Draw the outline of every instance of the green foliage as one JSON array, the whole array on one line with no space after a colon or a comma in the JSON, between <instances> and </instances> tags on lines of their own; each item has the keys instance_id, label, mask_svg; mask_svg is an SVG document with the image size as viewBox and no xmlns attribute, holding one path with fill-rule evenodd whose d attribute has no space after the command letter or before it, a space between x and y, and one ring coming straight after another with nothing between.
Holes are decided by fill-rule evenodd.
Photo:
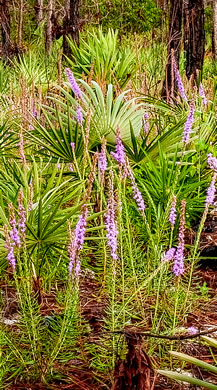
<instances>
[{"instance_id":1,"label":"green foliage","mask_svg":"<svg viewBox=\"0 0 217 390\"><path fill-rule=\"evenodd\" d=\"M92 1L88 1L88 3L84 3L83 12L87 12L90 20L94 18L96 20L102 24L103 28L118 28L121 33L132 32L145 32L155 27L159 26L160 21L162 12L160 8L156 5L155 1L151 0L135 0L133 3L129 0L121 1L123 0L112 0L110 3L104 0L96 4ZM95 9L95 15L93 14Z\"/></svg>"},{"instance_id":2,"label":"green foliage","mask_svg":"<svg viewBox=\"0 0 217 390\"><path fill-rule=\"evenodd\" d=\"M135 50L125 47L124 48L118 47L118 31L111 30L110 28L106 34L100 29L89 32L86 38L81 38L79 46L70 39L68 41L71 51L72 58L66 58L75 75L79 78L83 76L88 77L90 73L92 77L97 83L103 86L111 83L118 86L116 88L124 88L136 72L136 57Z\"/></svg>"},{"instance_id":3,"label":"green foliage","mask_svg":"<svg viewBox=\"0 0 217 390\"><path fill-rule=\"evenodd\" d=\"M198 379L190 375L182 374L175 372L162 370L158 370L159 373L166 376L179 382L186 382L200 387L205 388L216 390L217 389L217 385L212 384L211 382L206 382L208 381ZM198 367L199 367L208 372L211 373L217 374L217 367L215 366L193 357L183 353L175 352L171 351L170 354L174 357L175 357L184 362L186 362ZM211 346L213 346L216 348L217 344L216 340L208 337L203 337L206 342Z\"/></svg>"}]
</instances>

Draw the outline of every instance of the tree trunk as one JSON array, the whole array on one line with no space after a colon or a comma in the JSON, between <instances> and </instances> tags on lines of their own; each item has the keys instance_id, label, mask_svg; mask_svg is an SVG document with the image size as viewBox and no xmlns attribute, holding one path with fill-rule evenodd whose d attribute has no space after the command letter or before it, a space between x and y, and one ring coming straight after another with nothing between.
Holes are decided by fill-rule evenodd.
<instances>
[{"instance_id":1,"label":"tree trunk","mask_svg":"<svg viewBox=\"0 0 217 390\"><path fill-rule=\"evenodd\" d=\"M215 61L217 57L217 0L213 0L213 57Z\"/></svg>"},{"instance_id":2,"label":"tree trunk","mask_svg":"<svg viewBox=\"0 0 217 390\"><path fill-rule=\"evenodd\" d=\"M64 28L63 31L63 48L64 54L68 56L70 55L70 51L66 36L71 36L74 41L78 44L79 44L79 16L80 0L65 0L65 15L63 23Z\"/></svg>"},{"instance_id":3,"label":"tree trunk","mask_svg":"<svg viewBox=\"0 0 217 390\"><path fill-rule=\"evenodd\" d=\"M8 5L9 5L9 1L7 0L0 0L0 19L1 25L2 45L2 56L3 60L7 59L8 56L9 58L11 46L10 33L11 28L10 23L10 15Z\"/></svg>"},{"instance_id":4,"label":"tree trunk","mask_svg":"<svg viewBox=\"0 0 217 390\"><path fill-rule=\"evenodd\" d=\"M43 0L36 0L34 8L35 8L36 17L37 21L37 25L38 27L41 23L43 19Z\"/></svg>"},{"instance_id":5,"label":"tree trunk","mask_svg":"<svg viewBox=\"0 0 217 390\"><path fill-rule=\"evenodd\" d=\"M24 4L23 0L20 0L19 11L18 29L18 49L21 48L22 44L23 25L23 16L24 8Z\"/></svg>"},{"instance_id":6,"label":"tree trunk","mask_svg":"<svg viewBox=\"0 0 217 390\"><path fill-rule=\"evenodd\" d=\"M48 4L47 19L46 37L46 45L45 43L46 51L49 55L50 54L52 43L53 38L52 29L52 16L54 8L54 5L53 0L48 0Z\"/></svg>"},{"instance_id":7,"label":"tree trunk","mask_svg":"<svg viewBox=\"0 0 217 390\"><path fill-rule=\"evenodd\" d=\"M193 84L197 80L198 74L202 69L204 57L205 45L204 19L204 4L203 0L189 0L185 2L186 6L184 10L184 43L186 54L186 74L188 78L192 80Z\"/></svg>"},{"instance_id":8,"label":"tree trunk","mask_svg":"<svg viewBox=\"0 0 217 390\"><path fill-rule=\"evenodd\" d=\"M183 0L171 0L170 5L169 28L169 35L168 52L165 79L162 92L162 96L168 101L173 94L174 86L174 81L172 65L172 56L171 54L173 49L174 56L178 68L179 64L180 49L182 34L182 30L181 32L182 24L183 4Z\"/></svg>"}]
</instances>

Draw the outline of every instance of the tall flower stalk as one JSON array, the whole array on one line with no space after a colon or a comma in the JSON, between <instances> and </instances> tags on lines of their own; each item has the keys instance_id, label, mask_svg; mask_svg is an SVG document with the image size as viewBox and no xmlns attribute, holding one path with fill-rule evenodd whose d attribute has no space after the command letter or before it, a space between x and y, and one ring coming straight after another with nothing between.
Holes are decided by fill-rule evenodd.
<instances>
[{"instance_id":1,"label":"tall flower stalk","mask_svg":"<svg viewBox=\"0 0 217 390\"><path fill-rule=\"evenodd\" d=\"M190 139L190 135L192 128L194 120L194 116L195 108L193 101L190 105L190 110L184 127L184 131L182 141L185 144L183 145L187 145L189 143Z\"/></svg>"},{"instance_id":2,"label":"tall flower stalk","mask_svg":"<svg viewBox=\"0 0 217 390\"><path fill-rule=\"evenodd\" d=\"M173 273L176 275L174 276L179 276L183 274L184 272L184 246L185 242L184 242L185 222L185 214L186 202L187 201L183 200L181 202L181 211L180 222L179 231L178 244L176 252L175 257L173 268Z\"/></svg>"},{"instance_id":3,"label":"tall flower stalk","mask_svg":"<svg viewBox=\"0 0 217 390\"><path fill-rule=\"evenodd\" d=\"M71 87L72 91L74 92L75 96L77 99L81 99L82 101L83 97L82 92L76 81L72 71L68 68L65 68L65 72Z\"/></svg>"},{"instance_id":4,"label":"tall flower stalk","mask_svg":"<svg viewBox=\"0 0 217 390\"><path fill-rule=\"evenodd\" d=\"M173 69L176 81L177 86L181 97L187 102L187 98L185 92L184 86L178 69L174 56L174 54L172 54L172 59Z\"/></svg>"},{"instance_id":5,"label":"tall flower stalk","mask_svg":"<svg viewBox=\"0 0 217 390\"><path fill-rule=\"evenodd\" d=\"M117 236L118 238L118 233L116 217L116 203L114 195L114 177L113 172L114 171L110 170L109 177L109 196L107 206L107 210L105 218L106 227L107 233L108 245L110 249L111 256L113 260L117 260L118 258L117 251L118 245Z\"/></svg>"}]
</instances>

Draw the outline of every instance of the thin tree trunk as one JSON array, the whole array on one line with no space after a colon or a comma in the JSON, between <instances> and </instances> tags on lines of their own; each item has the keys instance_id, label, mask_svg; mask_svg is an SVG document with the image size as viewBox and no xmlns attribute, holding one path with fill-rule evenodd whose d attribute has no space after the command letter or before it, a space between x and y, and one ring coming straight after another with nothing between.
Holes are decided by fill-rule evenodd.
<instances>
[{"instance_id":1,"label":"thin tree trunk","mask_svg":"<svg viewBox=\"0 0 217 390\"><path fill-rule=\"evenodd\" d=\"M54 5L53 0L48 0L48 4L47 19L46 37L46 43L45 48L46 46L46 51L49 55L50 54L51 50L53 34L52 33L52 16L54 8Z\"/></svg>"},{"instance_id":2,"label":"thin tree trunk","mask_svg":"<svg viewBox=\"0 0 217 390\"><path fill-rule=\"evenodd\" d=\"M202 69L204 57L205 47L204 17L204 4L203 0L186 0L186 6L184 10L184 42L186 54L186 74L188 78L192 80L193 84L197 80L198 74Z\"/></svg>"},{"instance_id":3,"label":"thin tree trunk","mask_svg":"<svg viewBox=\"0 0 217 390\"><path fill-rule=\"evenodd\" d=\"M66 38L67 36L71 36L74 41L78 44L79 44L79 16L80 0L65 0L65 15L63 23L64 28L63 33L63 48L64 54L69 56L70 55L70 51L68 43Z\"/></svg>"},{"instance_id":4,"label":"thin tree trunk","mask_svg":"<svg viewBox=\"0 0 217 390\"><path fill-rule=\"evenodd\" d=\"M7 0L0 0L0 19L1 25L2 45L2 56L3 60L7 59L7 58L10 54L11 45L10 32L11 28L10 23L10 15L8 5L9 5L9 1Z\"/></svg>"},{"instance_id":5,"label":"thin tree trunk","mask_svg":"<svg viewBox=\"0 0 217 390\"><path fill-rule=\"evenodd\" d=\"M18 29L18 48L21 48L22 44L23 25L23 16L24 8L24 4L23 0L20 0L19 11Z\"/></svg>"},{"instance_id":6,"label":"thin tree trunk","mask_svg":"<svg viewBox=\"0 0 217 390\"><path fill-rule=\"evenodd\" d=\"M166 72L165 79L162 92L162 96L167 98L167 102L173 94L174 86L174 81L172 65L172 50L178 67L179 65L180 48L182 35L182 24L183 4L183 0L171 0L170 3L169 31L168 55L167 58Z\"/></svg>"},{"instance_id":7,"label":"thin tree trunk","mask_svg":"<svg viewBox=\"0 0 217 390\"><path fill-rule=\"evenodd\" d=\"M35 8L36 17L37 21L37 26L39 26L43 20L43 0L36 0L34 8Z\"/></svg>"},{"instance_id":8,"label":"thin tree trunk","mask_svg":"<svg viewBox=\"0 0 217 390\"><path fill-rule=\"evenodd\" d=\"M217 57L217 0L213 0L213 57L215 61Z\"/></svg>"}]
</instances>

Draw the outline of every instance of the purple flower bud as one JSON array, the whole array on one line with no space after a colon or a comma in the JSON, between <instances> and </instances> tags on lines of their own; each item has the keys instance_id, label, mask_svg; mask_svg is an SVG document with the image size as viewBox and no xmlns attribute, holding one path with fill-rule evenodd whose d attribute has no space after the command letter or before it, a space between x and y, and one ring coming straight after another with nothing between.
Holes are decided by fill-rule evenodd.
<instances>
[{"instance_id":1,"label":"purple flower bud","mask_svg":"<svg viewBox=\"0 0 217 390\"><path fill-rule=\"evenodd\" d=\"M169 222L171 223L172 227L174 227L176 219L176 197L177 196L173 195L171 207L169 218Z\"/></svg>"},{"instance_id":2,"label":"purple flower bud","mask_svg":"<svg viewBox=\"0 0 217 390\"><path fill-rule=\"evenodd\" d=\"M197 334L198 330L193 326L187 328L188 333L191 333L189 334L193 335Z\"/></svg>"},{"instance_id":3,"label":"purple flower bud","mask_svg":"<svg viewBox=\"0 0 217 390\"><path fill-rule=\"evenodd\" d=\"M21 243L20 240L19 233L16 226L16 220L14 212L14 209L12 203L9 204L9 208L10 216L9 220L12 230L11 228L10 235L11 239L17 247L20 247Z\"/></svg>"},{"instance_id":4,"label":"purple flower bud","mask_svg":"<svg viewBox=\"0 0 217 390\"><path fill-rule=\"evenodd\" d=\"M118 243L117 239L118 235L117 224L115 217L115 206L116 206L114 197L113 178L113 173L111 169L109 179L109 197L107 207L107 212L105 218L106 227L107 233L108 244L110 248L111 256L113 260L117 260L118 258L117 253Z\"/></svg>"},{"instance_id":5,"label":"purple flower bud","mask_svg":"<svg viewBox=\"0 0 217 390\"><path fill-rule=\"evenodd\" d=\"M120 130L121 129L117 128L116 137L116 143L115 152L111 152L112 157L120 164L125 164L125 156L124 147L121 140Z\"/></svg>"},{"instance_id":6,"label":"purple flower bud","mask_svg":"<svg viewBox=\"0 0 217 390\"><path fill-rule=\"evenodd\" d=\"M174 57L173 59L173 69L175 76L176 81L179 92L181 97L187 102L187 99L184 88L180 74L178 69L177 66L175 59Z\"/></svg>"},{"instance_id":7,"label":"purple flower bud","mask_svg":"<svg viewBox=\"0 0 217 390\"><path fill-rule=\"evenodd\" d=\"M214 173L212 179L211 183L208 189L207 190L207 195L205 203L205 207L209 207L207 206L212 205L214 204L216 188L215 186L217 175L217 173Z\"/></svg>"},{"instance_id":8,"label":"purple flower bud","mask_svg":"<svg viewBox=\"0 0 217 390\"><path fill-rule=\"evenodd\" d=\"M133 191L133 199L136 201L138 209L144 217L145 206L146 207L141 193L136 183L134 175L130 167L129 161L127 157L126 159L127 175L129 178L131 182L131 186Z\"/></svg>"},{"instance_id":9,"label":"purple flower bud","mask_svg":"<svg viewBox=\"0 0 217 390\"><path fill-rule=\"evenodd\" d=\"M72 272L74 266L75 267L74 272L77 277L80 271L80 263L79 256L81 249L82 251L84 241L86 228L88 211L86 205L83 205L83 210L80 216L74 231L74 233L72 233L70 227L69 230L69 236L70 240L68 248L69 258L70 262L69 263L69 273L71 276Z\"/></svg>"},{"instance_id":10,"label":"purple flower bud","mask_svg":"<svg viewBox=\"0 0 217 390\"><path fill-rule=\"evenodd\" d=\"M188 116L184 127L184 131L182 141L186 146L189 142L190 138L190 134L193 124L194 120L194 116L195 108L193 102L190 106L190 111Z\"/></svg>"},{"instance_id":11,"label":"purple flower bud","mask_svg":"<svg viewBox=\"0 0 217 390\"><path fill-rule=\"evenodd\" d=\"M72 72L69 68L65 68L65 72L66 74L71 87L76 97L76 98L81 99L83 99L82 93L80 88L77 83Z\"/></svg>"},{"instance_id":12,"label":"purple flower bud","mask_svg":"<svg viewBox=\"0 0 217 390\"><path fill-rule=\"evenodd\" d=\"M99 155L98 166L101 173L101 175L102 173L103 175L107 168L107 164L106 149L106 140L104 139L101 147L101 151Z\"/></svg>"},{"instance_id":13,"label":"purple flower bud","mask_svg":"<svg viewBox=\"0 0 217 390\"><path fill-rule=\"evenodd\" d=\"M8 253L7 255L7 259L10 265L12 266L13 270L14 272L16 268L16 260L14 252L14 243L12 242L11 241L8 228L7 225L4 225L5 241L5 247Z\"/></svg>"},{"instance_id":14,"label":"purple flower bud","mask_svg":"<svg viewBox=\"0 0 217 390\"><path fill-rule=\"evenodd\" d=\"M212 170L217 171L217 158L213 157L213 156L210 152L207 156L207 160L208 164Z\"/></svg>"},{"instance_id":15,"label":"purple flower bud","mask_svg":"<svg viewBox=\"0 0 217 390\"><path fill-rule=\"evenodd\" d=\"M202 98L202 102L205 107L207 104L207 98L206 98L202 83L200 83L199 90L200 97Z\"/></svg>"},{"instance_id":16,"label":"purple flower bud","mask_svg":"<svg viewBox=\"0 0 217 390\"><path fill-rule=\"evenodd\" d=\"M82 110L80 105L78 105L76 111L76 115L77 121L80 126L82 126L83 122L83 118L84 120Z\"/></svg>"},{"instance_id":17,"label":"purple flower bud","mask_svg":"<svg viewBox=\"0 0 217 390\"><path fill-rule=\"evenodd\" d=\"M170 248L165 254L163 258L164 263L165 262L173 260L176 252L176 248L172 247L174 248Z\"/></svg>"},{"instance_id":18,"label":"purple flower bud","mask_svg":"<svg viewBox=\"0 0 217 390\"><path fill-rule=\"evenodd\" d=\"M182 200L181 205L181 211L180 222L179 231L178 246L175 254L175 258L173 268L173 273L177 276L179 276L183 274L184 272L184 241L185 221L185 215L186 201L184 200Z\"/></svg>"}]
</instances>

